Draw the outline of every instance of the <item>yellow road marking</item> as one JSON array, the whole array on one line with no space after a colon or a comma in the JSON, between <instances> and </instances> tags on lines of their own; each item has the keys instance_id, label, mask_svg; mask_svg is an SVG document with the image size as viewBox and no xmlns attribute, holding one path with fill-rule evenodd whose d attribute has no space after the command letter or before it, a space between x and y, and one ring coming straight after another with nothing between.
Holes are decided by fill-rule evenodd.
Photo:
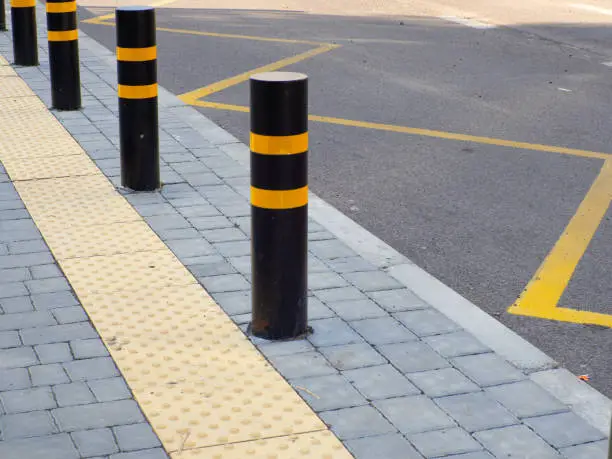
<instances>
[{"instance_id":1,"label":"yellow road marking","mask_svg":"<svg viewBox=\"0 0 612 459\"><path fill-rule=\"evenodd\" d=\"M578 264L588 247L606 213L612 198L612 160L607 160L579 207L558 241L535 274L517 301L507 310L513 314L533 316L579 323L588 323L612 327L612 315L600 314L556 307Z\"/></svg>"}]
</instances>

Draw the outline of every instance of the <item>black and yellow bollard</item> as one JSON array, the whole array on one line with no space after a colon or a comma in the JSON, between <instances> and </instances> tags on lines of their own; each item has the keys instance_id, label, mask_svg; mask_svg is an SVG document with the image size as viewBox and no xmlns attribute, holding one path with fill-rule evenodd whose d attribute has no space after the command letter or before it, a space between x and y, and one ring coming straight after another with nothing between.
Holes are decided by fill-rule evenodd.
<instances>
[{"instance_id":1,"label":"black and yellow bollard","mask_svg":"<svg viewBox=\"0 0 612 459\"><path fill-rule=\"evenodd\" d=\"M5 4L4 0L0 0L0 31L5 31L7 30L6 25Z\"/></svg>"},{"instance_id":2,"label":"black and yellow bollard","mask_svg":"<svg viewBox=\"0 0 612 459\"><path fill-rule=\"evenodd\" d=\"M11 0L11 17L14 55L14 62L16 65L29 66L38 66L38 60L37 37L36 14L36 0Z\"/></svg>"},{"instance_id":3,"label":"black and yellow bollard","mask_svg":"<svg viewBox=\"0 0 612 459\"><path fill-rule=\"evenodd\" d=\"M308 333L307 314L307 219L308 197L308 125L307 76L299 73L274 72L255 75L250 79L251 105L251 140L252 270L252 319L250 330L254 336L273 340L297 338Z\"/></svg>"},{"instance_id":4,"label":"black and yellow bollard","mask_svg":"<svg viewBox=\"0 0 612 459\"><path fill-rule=\"evenodd\" d=\"M52 96L52 107L59 110L78 110L81 106L81 99L77 18L77 6L75 0L47 0L46 4L50 73Z\"/></svg>"},{"instance_id":5,"label":"black and yellow bollard","mask_svg":"<svg viewBox=\"0 0 612 459\"><path fill-rule=\"evenodd\" d=\"M160 188L158 116L157 57L155 22L155 10L151 7L121 7L116 10L118 85L120 136L121 174L122 186L137 191L150 191Z\"/></svg>"}]
</instances>

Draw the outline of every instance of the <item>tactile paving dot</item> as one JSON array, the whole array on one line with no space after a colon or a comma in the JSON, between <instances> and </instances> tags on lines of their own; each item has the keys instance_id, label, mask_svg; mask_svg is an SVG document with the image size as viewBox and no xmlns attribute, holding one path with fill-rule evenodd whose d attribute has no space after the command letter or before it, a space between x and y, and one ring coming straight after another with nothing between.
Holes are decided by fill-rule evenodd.
<instances>
[{"instance_id":1,"label":"tactile paving dot","mask_svg":"<svg viewBox=\"0 0 612 459\"><path fill-rule=\"evenodd\" d=\"M61 265L68 279L79 296L99 293L132 290L152 290L174 285L186 285L196 283L196 279L190 273L168 249L150 252L140 252L107 256L99 256L88 258L78 258L62 260Z\"/></svg>"},{"instance_id":2,"label":"tactile paving dot","mask_svg":"<svg viewBox=\"0 0 612 459\"><path fill-rule=\"evenodd\" d=\"M3 78L0 87L0 99L7 98L13 98L25 96L30 96L34 95L33 91L29 87L21 78L17 77L11 78Z\"/></svg>"},{"instance_id":3,"label":"tactile paving dot","mask_svg":"<svg viewBox=\"0 0 612 459\"><path fill-rule=\"evenodd\" d=\"M0 63L0 76L3 77L9 77L18 76L15 72L10 66Z\"/></svg>"},{"instance_id":4,"label":"tactile paving dot","mask_svg":"<svg viewBox=\"0 0 612 459\"><path fill-rule=\"evenodd\" d=\"M50 178L85 176L100 174L99 169L84 152L72 155L66 156L46 156L26 158L25 157L13 158L3 158L3 163L9 175L13 181L19 181Z\"/></svg>"},{"instance_id":5,"label":"tactile paving dot","mask_svg":"<svg viewBox=\"0 0 612 459\"><path fill-rule=\"evenodd\" d=\"M82 149L77 142L71 139L67 141L59 142L56 135L47 135L39 137L30 137L5 135L0 127L0 156L4 160L12 158L29 158L59 156L66 156L78 154L84 154ZM20 148L14 148L15 143L19 144Z\"/></svg>"},{"instance_id":6,"label":"tactile paving dot","mask_svg":"<svg viewBox=\"0 0 612 459\"><path fill-rule=\"evenodd\" d=\"M321 431L261 440L250 441L241 443L198 449L185 450L171 454L171 459L301 459L352 459L353 457L330 431Z\"/></svg>"},{"instance_id":7,"label":"tactile paving dot","mask_svg":"<svg viewBox=\"0 0 612 459\"><path fill-rule=\"evenodd\" d=\"M53 253L57 259L79 258L137 252L163 250L166 246L144 221L125 223L113 223L104 225L88 226L73 226L65 227L63 231L45 231L45 238Z\"/></svg>"}]
</instances>

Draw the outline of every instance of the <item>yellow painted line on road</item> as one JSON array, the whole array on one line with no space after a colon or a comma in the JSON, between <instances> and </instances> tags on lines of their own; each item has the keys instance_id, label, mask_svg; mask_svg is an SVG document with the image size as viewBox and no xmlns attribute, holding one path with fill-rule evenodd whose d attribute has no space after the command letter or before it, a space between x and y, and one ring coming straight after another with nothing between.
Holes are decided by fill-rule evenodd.
<instances>
[{"instance_id":1,"label":"yellow painted line on road","mask_svg":"<svg viewBox=\"0 0 612 459\"><path fill-rule=\"evenodd\" d=\"M612 199L612 159L605 161L600 172L587 193L575 214L559 239L519 298L507 311L513 314L532 316L578 323L587 323L612 327L612 315L594 313L557 307L560 299L590 243L605 216Z\"/></svg>"},{"instance_id":2,"label":"yellow painted line on road","mask_svg":"<svg viewBox=\"0 0 612 459\"><path fill-rule=\"evenodd\" d=\"M18 95L0 100L0 159L33 219L132 391L143 412L172 458L221 459L252 457L306 457L310 459L350 459L352 455L214 301L192 275L95 165L29 87Z\"/></svg>"}]
</instances>

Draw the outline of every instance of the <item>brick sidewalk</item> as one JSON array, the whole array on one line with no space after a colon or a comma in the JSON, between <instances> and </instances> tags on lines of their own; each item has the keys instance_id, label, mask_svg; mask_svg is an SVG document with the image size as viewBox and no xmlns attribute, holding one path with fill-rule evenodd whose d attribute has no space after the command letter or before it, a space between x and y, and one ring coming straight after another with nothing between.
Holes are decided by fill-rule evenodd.
<instances>
[{"instance_id":1,"label":"brick sidewalk","mask_svg":"<svg viewBox=\"0 0 612 459\"><path fill-rule=\"evenodd\" d=\"M309 316L315 332L308 340L282 343L252 341L358 459L392 459L453 458L457 459L528 458L606 459L606 437L529 377L428 304L383 270L372 265L322 225L312 220L309 227ZM7 414L2 416L0 458L63 458L112 455L111 459L155 459L166 456L160 448L127 456L115 452L156 447L159 441L146 422L104 347L13 189L5 173L0 178L0 268L12 268L0 274L9 283L1 284L0 346L0 400ZM248 149L215 125L164 93L160 99L160 136L163 189L156 193L123 193L127 200L232 319L243 331L250 318L250 218L248 169L233 158ZM53 113L112 182L120 184L115 63L113 54L80 34L84 110ZM42 47L40 67L15 69L44 102L49 103L48 67ZM10 60L11 46L8 34L0 34L0 53ZM203 449L192 457L212 457ZM39 43L45 44L44 26Z\"/></svg>"}]
</instances>

